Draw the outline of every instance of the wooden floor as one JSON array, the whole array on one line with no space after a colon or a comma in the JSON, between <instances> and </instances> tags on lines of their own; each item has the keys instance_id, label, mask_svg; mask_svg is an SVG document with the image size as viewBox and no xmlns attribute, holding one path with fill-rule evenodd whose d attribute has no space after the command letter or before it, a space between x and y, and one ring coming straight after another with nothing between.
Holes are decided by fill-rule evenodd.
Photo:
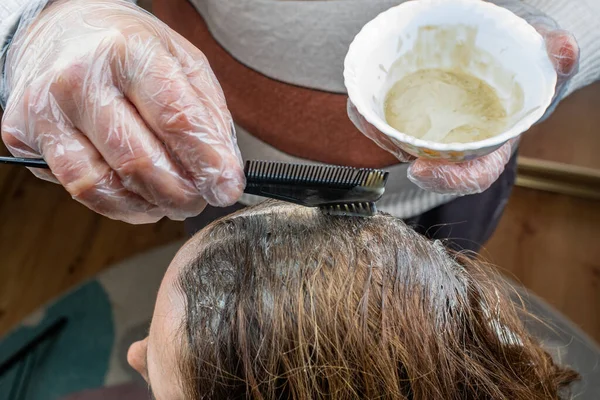
<instances>
[{"instance_id":1,"label":"wooden floor","mask_svg":"<svg viewBox=\"0 0 600 400\"><path fill-rule=\"evenodd\" d=\"M0 166L0 173L0 267L0 335L38 307L73 286L93 276L100 271L120 260L184 236L182 223L162 221L155 225L133 226L107 219L95 214L75 201L59 186L36 179L28 170L16 167Z\"/></svg>"},{"instance_id":2,"label":"wooden floor","mask_svg":"<svg viewBox=\"0 0 600 400\"><path fill-rule=\"evenodd\" d=\"M565 314L600 343L600 205L598 201L586 200L520 188L515 188L507 209L495 234L482 253L483 257L497 265L508 276L518 281Z\"/></svg>"}]
</instances>

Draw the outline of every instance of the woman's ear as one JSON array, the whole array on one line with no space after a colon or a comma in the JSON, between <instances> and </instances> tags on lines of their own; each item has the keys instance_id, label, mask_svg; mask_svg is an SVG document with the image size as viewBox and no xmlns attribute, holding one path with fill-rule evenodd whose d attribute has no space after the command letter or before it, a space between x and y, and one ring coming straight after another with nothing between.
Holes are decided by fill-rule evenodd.
<instances>
[{"instance_id":1,"label":"woman's ear","mask_svg":"<svg viewBox=\"0 0 600 400\"><path fill-rule=\"evenodd\" d=\"M133 368L148 382L147 353L148 342L148 338L144 339L144 340L133 343L130 347L128 351L127 358L129 365Z\"/></svg>"}]
</instances>

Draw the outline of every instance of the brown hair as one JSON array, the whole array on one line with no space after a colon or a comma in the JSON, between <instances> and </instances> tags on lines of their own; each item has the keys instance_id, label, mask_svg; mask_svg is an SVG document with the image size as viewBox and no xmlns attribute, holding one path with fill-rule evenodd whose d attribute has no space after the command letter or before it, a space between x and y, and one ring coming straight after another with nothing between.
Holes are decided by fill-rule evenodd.
<instances>
[{"instance_id":1,"label":"brown hair","mask_svg":"<svg viewBox=\"0 0 600 400\"><path fill-rule=\"evenodd\" d=\"M325 216L314 210L272 202L267 202L215 222L200 233L205 238L196 261L183 270L179 283L187 300L187 318L183 325L189 345L181 351L181 369L187 399L375 399L559 399L567 396L566 387L578 377L574 371L558 366L525 329L519 319L519 307L510 300L501 281L491 273L491 269L458 254L450 255L440 242L431 242L406 226L401 220L382 214L369 218L349 218Z\"/></svg>"}]
</instances>

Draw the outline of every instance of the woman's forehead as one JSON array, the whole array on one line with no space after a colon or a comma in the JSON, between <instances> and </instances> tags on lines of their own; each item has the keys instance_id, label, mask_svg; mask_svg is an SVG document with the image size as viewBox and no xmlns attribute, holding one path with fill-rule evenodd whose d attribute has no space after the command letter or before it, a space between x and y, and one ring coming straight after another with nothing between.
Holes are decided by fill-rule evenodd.
<instances>
[{"instance_id":1,"label":"woman's forehead","mask_svg":"<svg viewBox=\"0 0 600 400\"><path fill-rule=\"evenodd\" d=\"M204 230L197 233L186 242L184 244L179 250L176 254L172 261L167 272L168 274L172 269L179 270L192 262L197 258L199 253L201 249L204 238Z\"/></svg>"},{"instance_id":2,"label":"woman's forehead","mask_svg":"<svg viewBox=\"0 0 600 400\"><path fill-rule=\"evenodd\" d=\"M147 358L147 369L153 388L158 398L182 398L179 393L180 389L178 361L177 357L184 342L181 331L181 327L185 320L186 309L185 296L179 288L178 279L181 267L190 253L184 245L171 263L164 277L158 293L148 341Z\"/></svg>"}]
</instances>

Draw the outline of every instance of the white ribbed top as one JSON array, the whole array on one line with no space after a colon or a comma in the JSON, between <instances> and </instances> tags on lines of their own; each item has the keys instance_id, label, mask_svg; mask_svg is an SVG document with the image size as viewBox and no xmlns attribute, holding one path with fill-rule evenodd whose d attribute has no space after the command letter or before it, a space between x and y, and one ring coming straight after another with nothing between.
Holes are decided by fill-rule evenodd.
<instances>
[{"instance_id":1,"label":"white ribbed top","mask_svg":"<svg viewBox=\"0 0 600 400\"><path fill-rule=\"evenodd\" d=\"M31 1L29 0L3 0L0 4L0 21L4 21L7 17L19 10L22 6Z\"/></svg>"},{"instance_id":2,"label":"white ribbed top","mask_svg":"<svg viewBox=\"0 0 600 400\"><path fill-rule=\"evenodd\" d=\"M38 0L1 0L0 5L0 46L3 44L7 36L11 33L10 31L20 16L21 11L25 5L29 3L38 2Z\"/></svg>"}]
</instances>

